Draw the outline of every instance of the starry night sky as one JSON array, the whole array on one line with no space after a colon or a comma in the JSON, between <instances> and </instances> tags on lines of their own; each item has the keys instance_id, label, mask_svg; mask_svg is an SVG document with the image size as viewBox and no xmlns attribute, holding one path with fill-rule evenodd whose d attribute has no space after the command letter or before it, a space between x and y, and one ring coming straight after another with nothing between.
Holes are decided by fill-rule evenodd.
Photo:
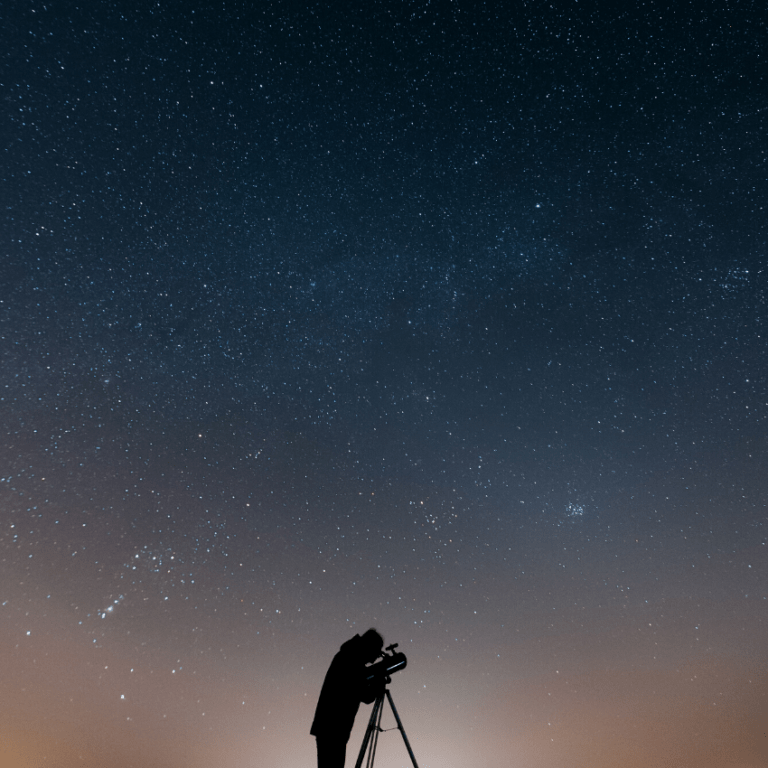
<instances>
[{"instance_id":1,"label":"starry night sky","mask_svg":"<svg viewBox=\"0 0 768 768\"><path fill-rule=\"evenodd\" d=\"M295 768L314 764L311 718L327 664L342 642L373 625L410 658L390 687L421 768L646 768L759 768L768 765L768 555L766 518L768 439L768 144L768 17L758 2L561 2L372 1L365 3L230 2L30 2L3 8L0 82L2 86L0 318L0 767ZM397 732L381 735L376 766L410 765ZM347 751L353 765L368 715L364 707Z\"/></svg>"}]
</instances>

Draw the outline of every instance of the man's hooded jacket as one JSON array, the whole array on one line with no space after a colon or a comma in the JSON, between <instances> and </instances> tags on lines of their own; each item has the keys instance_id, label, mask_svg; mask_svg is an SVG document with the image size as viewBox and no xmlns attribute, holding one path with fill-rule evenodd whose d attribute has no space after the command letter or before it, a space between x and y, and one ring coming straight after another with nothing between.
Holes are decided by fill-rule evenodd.
<instances>
[{"instance_id":1,"label":"man's hooded jacket","mask_svg":"<svg viewBox=\"0 0 768 768\"><path fill-rule=\"evenodd\" d=\"M318 701L310 733L314 736L325 739L337 739L346 743L349 738L359 706L361 702L370 703L374 701L378 692L376 687L366 683L366 644L358 634L343 644L333 660L327 672Z\"/></svg>"}]
</instances>

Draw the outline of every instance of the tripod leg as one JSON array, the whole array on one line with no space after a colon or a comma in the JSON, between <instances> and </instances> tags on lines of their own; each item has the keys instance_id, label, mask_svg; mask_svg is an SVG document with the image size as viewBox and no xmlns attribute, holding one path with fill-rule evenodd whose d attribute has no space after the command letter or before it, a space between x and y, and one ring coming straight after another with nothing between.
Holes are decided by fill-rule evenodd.
<instances>
[{"instance_id":1,"label":"tripod leg","mask_svg":"<svg viewBox=\"0 0 768 768\"><path fill-rule=\"evenodd\" d=\"M397 726L402 735L414 768L418 768L416 760L401 722L400 718L396 709L389 689L385 689L385 692L388 699L397 723Z\"/></svg>"},{"instance_id":2,"label":"tripod leg","mask_svg":"<svg viewBox=\"0 0 768 768\"><path fill-rule=\"evenodd\" d=\"M383 693L375 701L369 720L365 735L355 766L355 768L361 768L371 737L377 727L383 703Z\"/></svg>"},{"instance_id":3,"label":"tripod leg","mask_svg":"<svg viewBox=\"0 0 768 768\"><path fill-rule=\"evenodd\" d=\"M382 695L374 731L371 741L371 745L368 757L367 768L373 768L379 735L382 731L381 726L381 722L383 711L383 697Z\"/></svg>"}]
</instances>

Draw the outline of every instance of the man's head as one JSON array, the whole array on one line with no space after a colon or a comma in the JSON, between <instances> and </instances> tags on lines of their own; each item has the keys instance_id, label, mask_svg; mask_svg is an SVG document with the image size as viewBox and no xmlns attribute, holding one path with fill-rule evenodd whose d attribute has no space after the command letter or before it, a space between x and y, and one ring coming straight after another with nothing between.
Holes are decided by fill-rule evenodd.
<instances>
[{"instance_id":1,"label":"man's head","mask_svg":"<svg viewBox=\"0 0 768 768\"><path fill-rule=\"evenodd\" d=\"M363 651L365 663L372 663L382 655L382 651L384 644L383 638L375 629L371 628L364 633L361 637L363 644Z\"/></svg>"}]
</instances>

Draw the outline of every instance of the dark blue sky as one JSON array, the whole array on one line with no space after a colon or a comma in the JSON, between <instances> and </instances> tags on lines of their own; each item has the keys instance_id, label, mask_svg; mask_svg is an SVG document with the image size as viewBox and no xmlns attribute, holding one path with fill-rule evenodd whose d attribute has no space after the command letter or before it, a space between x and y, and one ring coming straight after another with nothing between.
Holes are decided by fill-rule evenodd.
<instances>
[{"instance_id":1,"label":"dark blue sky","mask_svg":"<svg viewBox=\"0 0 768 768\"><path fill-rule=\"evenodd\" d=\"M454 699L473 716L442 724L468 750L483 700L501 700L483 766L502 766L511 749L531 758L558 717L559 736L539 764L601 765L594 752L573 740L573 718L604 706L567 699L525 711L513 692L566 673L604 685L599 675L670 674L657 686L673 699L681 689L680 668L708 669L702 701L732 681L731 716L748 724L716 743L740 743L745 765L764 747L749 726L752 696L764 696L765 555L766 279L765 18L757 6L641 3L631 7L575 1L513 5L445 2L341 4L255 3L14 3L3 15L2 261L0 265L0 393L3 526L0 550L10 669L30 671L54 646L25 646L32 623L44 637L66 636L64 657L77 672L78 718L107 733L122 733L115 700L124 681L94 676L94 654L118 654L155 691L131 716L161 766L192 765L173 739L195 745L204 699L159 684L166 657L195 675L220 726L233 718L231 696L243 700L234 729L227 767L313 749L307 731L324 667L341 641L373 623L409 654L402 695L432 729ZM55 726L70 688L48 672L25 687L11 672L6 682L22 698L9 739L30 750L21 732L38 733L43 756L70 760ZM610 764L645 765L668 745L632 750L611 735L602 744ZM688 766L723 757L684 720ZM645 729L660 710L648 690L632 700L633 681L620 688ZM433 764L447 765L449 737L432 736ZM151 730L183 700L170 732ZM73 754L92 737L84 725L69 741ZM406 692L435 684L434 699ZM280 710L281 726L270 732L268 713ZM124 765L139 759L127 740Z\"/></svg>"}]
</instances>

